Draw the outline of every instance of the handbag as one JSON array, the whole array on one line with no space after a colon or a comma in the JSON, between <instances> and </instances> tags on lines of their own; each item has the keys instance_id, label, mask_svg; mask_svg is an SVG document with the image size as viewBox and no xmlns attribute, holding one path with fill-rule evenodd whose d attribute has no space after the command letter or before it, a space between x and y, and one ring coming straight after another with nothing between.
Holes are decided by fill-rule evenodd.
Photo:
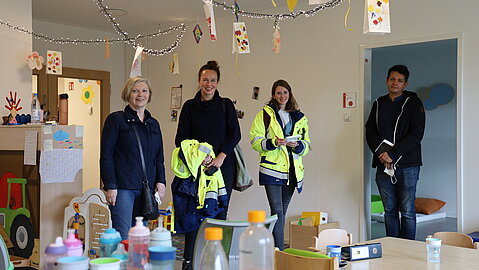
<instances>
[{"instance_id":1,"label":"handbag","mask_svg":"<svg viewBox=\"0 0 479 270\"><path fill-rule=\"evenodd\" d=\"M148 182L148 180L145 163L141 142L138 132L135 126L131 125L133 129L137 139L139 148L140 155L142 168L144 176L142 184L142 201L143 205L142 214L145 219L150 220L155 220L159 217L158 205L153 192L151 192Z\"/></svg>"},{"instance_id":2,"label":"handbag","mask_svg":"<svg viewBox=\"0 0 479 270\"><path fill-rule=\"evenodd\" d=\"M235 183L233 187L233 189L241 192L244 191L253 185L253 181L246 167L246 165L242 150L238 144L234 149L236 168L236 172Z\"/></svg>"}]
</instances>

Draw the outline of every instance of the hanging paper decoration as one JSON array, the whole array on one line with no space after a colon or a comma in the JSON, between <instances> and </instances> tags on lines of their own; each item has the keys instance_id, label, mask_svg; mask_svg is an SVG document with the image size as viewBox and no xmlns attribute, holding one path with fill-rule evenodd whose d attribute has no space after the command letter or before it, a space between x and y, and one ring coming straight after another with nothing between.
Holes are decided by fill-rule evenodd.
<instances>
[{"instance_id":1,"label":"hanging paper decoration","mask_svg":"<svg viewBox=\"0 0 479 270\"><path fill-rule=\"evenodd\" d=\"M201 28L200 28L199 24L196 24L196 25L193 30L194 37L197 44L199 44L200 41L203 33L202 32Z\"/></svg>"},{"instance_id":2,"label":"hanging paper decoration","mask_svg":"<svg viewBox=\"0 0 479 270\"><path fill-rule=\"evenodd\" d=\"M389 4L389 0L365 0L364 25L363 33L390 33L390 23Z\"/></svg>"},{"instance_id":3,"label":"hanging paper decoration","mask_svg":"<svg viewBox=\"0 0 479 270\"><path fill-rule=\"evenodd\" d=\"M277 6L274 0L271 0L274 7L278 7Z\"/></svg>"},{"instance_id":4,"label":"hanging paper decoration","mask_svg":"<svg viewBox=\"0 0 479 270\"><path fill-rule=\"evenodd\" d=\"M130 73L130 77L141 76L141 56L143 49L143 47L137 47L136 50L131 67Z\"/></svg>"},{"instance_id":5,"label":"hanging paper decoration","mask_svg":"<svg viewBox=\"0 0 479 270\"><path fill-rule=\"evenodd\" d=\"M217 39L216 32L215 22L213 6L212 0L203 0L204 4L205 2L204 9L207 21L209 26L210 34L210 38L213 42L214 41Z\"/></svg>"},{"instance_id":6,"label":"hanging paper decoration","mask_svg":"<svg viewBox=\"0 0 479 270\"><path fill-rule=\"evenodd\" d=\"M174 74L180 74L179 67L178 54L176 53L174 53L171 60L170 59L170 64L169 68L171 73Z\"/></svg>"},{"instance_id":7,"label":"hanging paper decoration","mask_svg":"<svg viewBox=\"0 0 479 270\"><path fill-rule=\"evenodd\" d=\"M332 0L309 0L309 5L313 5L324 4Z\"/></svg>"},{"instance_id":8,"label":"hanging paper decoration","mask_svg":"<svg viewBox=\"0 0 479 270\"><path fill-rule=\"evenodd\" d=\"M94 94L93 90L91 85L82 89L82 94L81 98L85 104L93 103L92 102L92 100L95 95Z\"/></svg>"},{"instance_id":9,"label":"hanging paper decoration","mask_svg":"<svg viewBox=\"0 0 479 270\"><path fill-rule=\"evenodd\" d=\"M108 59L109 59L110 56L109 43L108 37L106 37L105 42L105 58Z\"/></svg>"},{"instance_id":10,"label":"hanging paper decoration","mask_svg":"<svg viewBox=\"0 0 479 270\"><path fill-rule=\"evenodd\" d=\"M280 34L278 28L279 27L275 27L275 32L273 34L273 46L272 50L275 54L279 54L281 49L281 43Z\"/></svg>"},{"instance_id":11,"label":"hanging paper decoration","mask_svg":"<svg viewBox=\"0 0 479 270\"><path fill-rule=\"evenodd\" d=\"M233 33L234 31L233 40L233 49L232 53L237 53L241 54L250 53L250 49L248 37L246 29L245 24L244 22L236 22L234 23L233 24Z\"/></svg>"},{"instance_id":12,"label":"hanging paper decoration","mask_svg":"<svg viewBox=\"0 0 479 270\"><path fill-rule=\"evenodd\" d=\"M40 70L42 69L42 65L44 62L44 58L38 54L39 53L35 51L31 53L33 54L27 56L27 61L29 68L33 70L34 69Z\"/></svg>"},{"instance_id":13,"label":"hanging paper decoration","mask_svg":"<svg viewBox=\"0 0 479 270\"><path fill-rule=\"evenodd\" d=\"M290 12L294 12L293 11L296 6L298 0L287 0L288 10L289 8Z\"/></svg>"},{"instance_id":14,"label":"hanging paper decoration","mask_svg":"<svg viewBox=\"0 0 479 270\"><path fill-rule=\"evenodd\" d=\"M55 51L47 50L47 68L46 73L49 74L62 75L62 53L57 51Z\"/></svg>"}]
</instances>

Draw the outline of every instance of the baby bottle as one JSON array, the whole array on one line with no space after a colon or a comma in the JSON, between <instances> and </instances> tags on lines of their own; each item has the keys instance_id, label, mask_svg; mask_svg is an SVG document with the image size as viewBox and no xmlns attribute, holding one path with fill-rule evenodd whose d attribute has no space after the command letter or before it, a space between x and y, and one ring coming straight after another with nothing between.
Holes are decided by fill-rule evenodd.
<instances>
[{"instance_id":1,"label":"baby bottle","mask_svg":"<svg viewBox=\"0 0 479 270\"><path fill-rule=\"evenodd\" d=\"M67 237L68 238L63 241L64 244L67 248L67 252L68 256L82 256L83 252L83 249L81 240L77 239L75 236L75 230L73 229L68 229L67 232L68 232Z\"/></svg>"},{"instance_id":2,"label":"baby bottle","mask_svg":"<svg viewBox=\"0 0 479 270\"><path fill-rule=\"evenodd\" d=\"M158 223L158 228L157 228L151 232L151 238L149 246L151 247L156 246L172 246L171 235L170 231L163 227L163 216L160 216L159 225Z\"/></svg>"},{"instance_id":3,"label":"baby bottle","mask_svg":"<svg viewBox=\"0 0 479 270\"><path fill-rule=\"evenodd\" d=\"M143 225L143 217L139 216L141 217L136 217L136 225L129 230L128 236L129 244L128 253L128 257L127 270L143 270L145 265L148 263L149 255L148 251L148 247L150 239L150 232L148 228Z\"/></svg>"},{"instance_id":4,"label":"baby bottle","mask_svg":"<svg viewBox=\"0 0 479 270\"><path fill-rule=\"evenodd\" d=\"M45 260L44 270L53 270L55 261L60 258L63 257L67 256L67 247L63 244L62 237L57 237L54 243L49 244L46 249L45 252L46 255Z\"/></svg>"},{"instance_id":5,"label":"baby bottle","mask_svg":"<svg viewBox=\"0 0 479 270\"><path fill-rule=\"evenodd\" d=\"M113 251L117 250L118 243L122 240L120 234L116 229L112 228L108 228L101 234L100 239L100 257L110 257Z\"/></svg>"}]
</instances>

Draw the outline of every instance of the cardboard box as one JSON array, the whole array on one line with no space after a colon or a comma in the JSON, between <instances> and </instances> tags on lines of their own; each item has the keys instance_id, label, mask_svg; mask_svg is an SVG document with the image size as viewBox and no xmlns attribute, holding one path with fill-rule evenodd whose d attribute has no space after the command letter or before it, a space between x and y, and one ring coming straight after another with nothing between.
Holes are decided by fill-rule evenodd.
<instances>
[{"instance_id":1,"label":"cardboard box","mask_svg":"<svg viewBox=\"0 0 479 270\"><path fill-rule=\"evenodd\" d=\"M313 217L313 220L314 226L317 226L321 224L327 224L328 222L328 213L324 212L302 212L302 218Z\"/></svg>"},{"instance_id":2,"label":"cardboard box","mask_svg":"<svg viewBox=\"0 0 479 270\"><path fill-rule=\"evenodd\" d=\"M309 247L315 247L315 241L314 236L318 236L319 232L328 229L339 228L339 222L332 222L325 224L321 224L318 226L313 226L297 225L297 221L293 221L290 225L290 247L293 248L305 250L310 250Z\"/></svg>"}]
</instances>

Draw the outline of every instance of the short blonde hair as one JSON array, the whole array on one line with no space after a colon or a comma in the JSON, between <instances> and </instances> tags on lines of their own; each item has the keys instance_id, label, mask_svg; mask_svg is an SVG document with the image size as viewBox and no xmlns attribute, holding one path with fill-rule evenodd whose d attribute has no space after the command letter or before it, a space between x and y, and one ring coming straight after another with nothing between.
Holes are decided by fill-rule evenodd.
<instances>
[{"instance_id":1,"label":"short blonde hair","mask_svg":"<svg viewBox=\"0 0 479 270\"><path fill-rule=\"evenodd\" d=\"M122 100L128 103L131 92L135 84L143 82L147 84L149 91L149 96L148 103L150 102L152 95L152 88L150 82L147 78L136 76L137 77L132 77L127 80L124 85L121 95Z\"/></svg>"}]
</instances>

